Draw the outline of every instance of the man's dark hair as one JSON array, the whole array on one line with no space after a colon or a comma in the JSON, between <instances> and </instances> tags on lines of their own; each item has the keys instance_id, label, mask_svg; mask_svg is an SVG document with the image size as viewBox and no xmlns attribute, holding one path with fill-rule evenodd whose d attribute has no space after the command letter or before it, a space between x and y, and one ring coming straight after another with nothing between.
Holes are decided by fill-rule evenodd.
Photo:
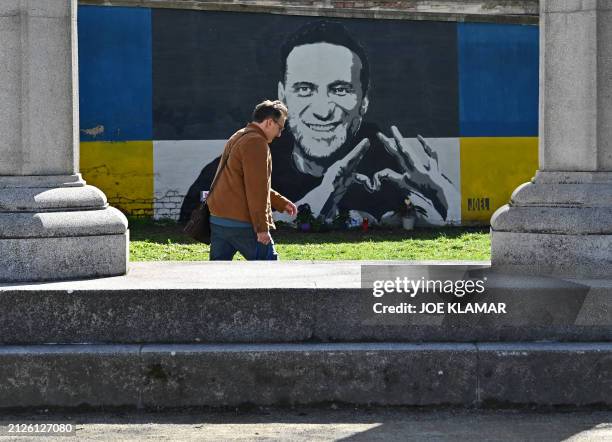
<instances>
[{"instance_id":1,"label":"man's dark hair","mask_svg":"<svg viewBox=\"0 0 612 442\"><path fill-rule=\"evenodd\" d=\"M314 22L310 22L300 28L285 41L281 48L281 66L283 83L286 81L287 59L292 50L299 46L324 42L331 44L345 47L358 56L362 64L360 75L363 95L365 96L369 87L369 63L364 48L354 39L343 25L337 22L329 21L318 21Z\"/></svg>"},{"instance_id":2,"label":"man's dark hair","mask_svg":"<svg viewBox=\"0 0 612 442\"><path fill-rule=\"evenodd\" d=\"M264 121L269 118L271 118L275 121L277 121L282 117L286 118L288 113L287 108L280 100L270 101L272 100L266 100L256 105L252 115L252 121L260 123Z\"/></svg>"}]
</instances>

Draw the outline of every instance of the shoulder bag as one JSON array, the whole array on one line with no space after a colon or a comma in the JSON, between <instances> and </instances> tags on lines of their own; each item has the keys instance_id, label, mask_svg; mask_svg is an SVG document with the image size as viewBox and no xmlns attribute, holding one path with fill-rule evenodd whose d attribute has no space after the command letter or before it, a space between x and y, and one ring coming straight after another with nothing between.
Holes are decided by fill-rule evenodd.
<instances>
[{"instance_id":1,"label":"shoulder bag","mask_svg":"<svg viewBox=\"0 0 612 442\"><path fill-rule=\"evenodd\" d=\"M233 147L238 140L249 131L245 130L234 142L225 159L217 171L210 188L207 198L196 207L192 212L189 220L183 230L186 235L198 241L207 244L211 243L210 210L207 204L207 201L211 194L217 181L226 165L229 159L229 156Z\"/></svg>"}]
</instances>

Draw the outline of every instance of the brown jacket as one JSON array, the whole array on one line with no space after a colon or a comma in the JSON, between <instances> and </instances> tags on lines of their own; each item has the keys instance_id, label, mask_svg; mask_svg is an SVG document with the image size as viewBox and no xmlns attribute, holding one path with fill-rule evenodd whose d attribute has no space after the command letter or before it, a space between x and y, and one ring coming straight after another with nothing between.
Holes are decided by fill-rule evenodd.
<instances>
[{"instance_id":1,"label":"brown jacket","mask_svg":"<svg viewBox=\"0 0 612 442\"><path fill-rule=\"evenodd\" d=\"M207 201L211 214L220 217L248 222L253 225L256 232L265 232L275 228L272 216L272 208L282 212L290 201L271 189L272 158L265 134L256 124L249 123L246 127L238 131L229 139L224 148L219 167L219 169L227 158L227 164L221 173Z\"/></svg>"}]
</instances>

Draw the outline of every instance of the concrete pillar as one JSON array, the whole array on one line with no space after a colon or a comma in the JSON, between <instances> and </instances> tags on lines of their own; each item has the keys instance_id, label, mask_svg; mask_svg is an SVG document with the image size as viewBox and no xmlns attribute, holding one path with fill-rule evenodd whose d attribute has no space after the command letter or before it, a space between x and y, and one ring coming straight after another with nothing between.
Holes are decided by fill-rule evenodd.
<instances>
[{"instance_id":1,"label":"concrete pillar","mask_svg":"<svg viewBox=\"0 0 612 442\"><path fill-rule=\"evenodd\" d=\"M122 213L108 205L105 195L98 189L85 184L79 173L78 64L77 57L76 0L1 0L0 5L0 281L31 281L118 275L126 273L128 260L128 241L127 220Z\"/></svg>"},{"instance_id":2,"label":"concrete pillar","mask_svg":"<svg viewBox=\"0 0 612 442\"><path fill-rule=\"evenodd\" d=\"M612 2L608 0L540 0L540 86L539 119L539 169L530 183L523 184L514 191L509 204L499 209L492 217L492 263L495 268L525 273L590 278L612 278Z\"/></svg>"}]
</instances>

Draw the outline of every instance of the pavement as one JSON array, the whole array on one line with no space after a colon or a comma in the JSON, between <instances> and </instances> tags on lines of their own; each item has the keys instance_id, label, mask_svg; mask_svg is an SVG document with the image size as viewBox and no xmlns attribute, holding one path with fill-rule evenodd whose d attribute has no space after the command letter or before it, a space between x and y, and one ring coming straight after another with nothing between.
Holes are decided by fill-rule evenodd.
<instances>
[{"instance_id":1,"label":"pavement","mask_svg":"<svg viewBox=\"0 0 612 442\"><path fill-rule=\"evenodd\" d=\"M8 290L34 291L39 292L58 290L113 290L214 289L301 288L313 289L320 288L359 288L361 284L361 270L363 265L402 266L416 265L457 266L471 266L490 267L490 261L281 261L277 262L255 261L244 262L174 261L163 261L159 262L130 262L128 275L113 277L67 281L27 283L0 282L0 292Z\"/></svg>"},{"instance_id":2,"label":"pavement","mask_svg":"<svg viewBox=\"0 0 612 442\"><path fill-rule=\"evenodd\" d=\"M612 440L612 411L558 411L554 412L518 410L491 411L477 410L418 410L406 408L356 408L332 404L313 408L276 409L260 408L248 410L215 411L189 410L166 412L135 412L126 411L81 413L39 412L0 415L0 440L8 440L6 430L9 423L55 422L60 423L72 422L76 429L69 437L9 436L11 440L40 442L44 440L117 441L161 440L166 441L222 441L226 440L257 441L289 440L294 441L383 441L387 442L413 440L424 441L599 441Z\"/></svg>"}]
</instances>

